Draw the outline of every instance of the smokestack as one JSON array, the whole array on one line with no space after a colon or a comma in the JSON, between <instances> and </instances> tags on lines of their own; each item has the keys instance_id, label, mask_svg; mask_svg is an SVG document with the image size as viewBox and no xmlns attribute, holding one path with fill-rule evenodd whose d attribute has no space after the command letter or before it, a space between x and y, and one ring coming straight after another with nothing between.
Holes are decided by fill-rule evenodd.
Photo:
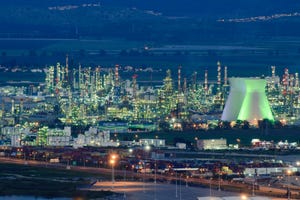
<instances>
[{"instance_id":1,"label":"smokestack","mask_svg":"<svg viewBox=\"0 0 300 200\"><path fill-rule=\"evenodd\" d=\"M219 92L221 88L221 64L218 60L217 64L218 68L217 66L217 82L218 88L217 88Z\"/></svg>"},{"instance_id":2,"label":"smokestack","mask_svg":"<svg viewBox=\"0 0 300 200\"><path fill-rule=\"evenodd\" d=\"M290 69L286 68L284 69L284 73L282 81L284 90L283 89L283 94L287 94L288 90L288 86L290 81L289 80L290 75L289 74L289 70Z\"/></svg>"},{"instance_id":3,"label":"smokestack","mask_svg":"<svg viewBox=\"0 0 300 200\"><path fill-rule=\"evenodd\" d=\"M207 94L208 90L208 70L205 70L205 77L204 84L204 88Z\"/></svg>"},{"instance_id":4,"label":"smokestack","mask_svg":"<svg viewBox=\"0 0 300 200\"><path fill-rule=\"evenodd\" d=\"M133 97L136 101L137 96L137 92L136 83L137 74L135 74L132 76L133 82Z\"/></svg>"},{"instance_id":5,"label":"smokestack","mask_svg":"<svg viewBox=\"0 0 300 200\"><path fill-rule=\"evenodd\" d=\"M182 92L181 91L181 66L179 66L178 69L178 93Z\"/></svg>"},{"instance_id":6,"label":"smokestack","mask_svg":"<svg viewBox=\"0 0 300 200\"><path fill-rule=\"evenodd\" d=\"M97 91L100 90L101 86L101 74L100 76L101 71L101 67L99 65L96 69L96 73L95 77L96 81L95 80L96 84L96 89Z\"/></svg>"},{"instance_id":7,"label":"smokestack","mask_svg":"<svg viewBox=\"0 0 300 200\"><path fill-rule=\"evenodd\" d=\"M194 90L198 89L197 88L196 86L197 82L197 72L194 72L193 74L193 78L192 76L193 80L192 85Z\"/></svg>"},{"instance_id":8,"label":"smokestack","mask_svg":"<svg viewBox=\"0 0 300 200\"><path fill-rule=\"evenodd\" d=\"M186 76L184 79L184 82L183 89L185 95L187 91L187 81Z\"/></svg>"},{"instance_id":9,"label":"smokestack","mask_svg":"<svg viewBox=\"0 0 300 200\"><path fill-rule=\"evenodd\" d=\"M276 75L275 72L276 74L276 67L275 66L271 66L272 74L272 78L274 79Z\"/></svg>"},{"instance_id":10,"label":"smokestack","mask_svg":"<svg viewBox=\"0 0 300 200\"><path fill-rule=\"evenodd\" d=\"M15 111L15 106L14 99L12 99L11 102L11 114L13 115Z\"/></svg>"},{"instance_id":11,"label":"smokestack","mask_svg":"<svg viewBox=\"0 0 300 200\"><path fill-rule=\"evenodd\" d=\"M82 76L82 72L81 65L79 62L78 73L78 88L81 89L82 89L82 82L83 84Z\"/></svg>"},{"instance_id":12,"label":"smokestack","mask_svg":"<svg viewBox=\"0 0 300 200\"><path fill-rule=\"evenodd\" d=\"M66 74L66 81L69 82L69 73L68 75L69 71L69 58L67 53L66 56L66 70L65 68Z\"/></svg>"},{"instance_id":13,"label":"smokestack","mask_svg":"<svg viewBox=\"0 0 300 200\"><path fill-rule=\"evenodd\" d=\"M228 79L227 70L227 66L225 66L224 69L224 85L227 86L228 84Z\"/></svg>"},{"instance_id":14,"label":"smokestack","mask_svg":"<svg viewBox=\"0 0 300 200\"><path fill-rule=\"evenodd\" d=\"M289 78L289 86L288 91L292 94L293 93L294 81L294 76L292 73Z\"/></svg>"},{"instance_id":15,"label":"smokestack","mask_svg":"<svg viewBox=\"0 0 300 200\"><path fill-rule=\"evenodd\" d=\"M119 65L115 65L115 87L118 87L119 85Z\"/></svg>"}]
</instances>

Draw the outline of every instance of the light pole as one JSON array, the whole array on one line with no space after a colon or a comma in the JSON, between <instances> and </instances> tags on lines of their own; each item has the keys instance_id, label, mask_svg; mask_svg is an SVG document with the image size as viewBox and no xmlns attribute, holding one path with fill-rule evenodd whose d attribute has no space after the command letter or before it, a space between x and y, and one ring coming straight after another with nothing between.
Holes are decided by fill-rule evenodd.
<instances>
[{"instance_id":1,"label":"light pole","mask_svg":"<svg viewBox=\"0 0 300 200\"><path fill-rule=\"evenodd\" d=\"M221 191L221 180L220 173L219 171L219 175L218 186L218 191Z\"/></svg>"},{"instance_id":2,"label":"light pole","mask_svg":"<svg viewBox=\"0 0 300 200\"><path fill-rule=\"evenodd\" d=\"M127 167L125 164L124 173L124 191L123 198L126 199L126 193L125 195L126 187L126 171Z\"/></svg>"},{"instance_id":3,"label":"light pole","mask_svg":"<svg viewBox=\"0 0 300 200\"><path fill-rule=\"evenodd\" d=\"M47 151L45 154L45 163L47 169L47 165L49 153Z\"/></svg>"},{"instance_id":4,"label":"light pole","mask_svg":"<svg viewBox=\"0 0 300 200\"><path fill-rule=\"evenodd\" d=\"M210 185L210 198L212 195L212 185L211 181L212 183L212 178L210 178L210 183L209 181Z\"/></svg>"},{"instance_id":5,"label":"light pole","mask_svg":"<svg viewBox=\"0 0 300 200\"><path fill-rule=\"evenodd\" d=\"M253 176L253 181L252 192L252 196L255 196L255 178Z\"/></svg>"},{"instance_id":6,"label":"light pole","mask_svg":"<svg viewBox=\"0 0 300 200\"><path fill-rule=\"evenodd\" d=\"M32 155L33 153L33 159L35 162L37 152L33 151Z\"/></svg>"},{"instance_id":7,"label":"light pole","mask_svg":"<svg viewBox=\"0 0 300 200\"><path fill-rule=\"evenodd\" d=\"M131 176L132 182L134 179L133 171L134 167L135 166L130 165L131 172ZM128 151L130 155L131 157L133 152L133 151L134 150L130 148Z\"/></svg>"},{"instance_id":8,"label":"light pole","mask_svg":"<svg viewBox=\"0 0 300 200\"><path fill-rule=\"evenodd\" d=\"M156 172L157 168L156 159L156 152L155 154L155 160L154 167L155 173L154 180L155 178L154 182L155 186L154 184L155 188L155 193L154 200L158 199L157 198L157 184L156 186L157 183L156 178L157 180L157 176Z\"/></svg>"},{"instance_id":9,"label":"light pole","mask_svg":"<svg viewBox=\"0 0 300 200\"><path fill-rule=\"evenodd\" d=\"M114 154L113 153L110 157L110 161L109 161L111 165L112 169L112 190L114 187L115 180L114 173L114 164L115 166L117 156Z\"/></svg>"},{"instance_id":10,"label":"light pole","mask_svg":"<svg viewBox=\"0 0 300 200\"><path fill-rule=\"evenodd\" d=\"M288 181L287 193L288 191L287 196L288 194L288 200L292 199L291 198L290 186L291 182L290 181L290 177L292 173L293 172L289 169L288 171L287 169Z\"/></svg>"},{"instance_id":11,"label":"light pole","mask_svg":"<svg viewBox=\"0 0 300 200\"><path fill-rule=\"evenodd\" d=\"M180 200L182 199L181 188L181 173L180 175L179 188L179 195L180 199L179 197Z\"/></svg>"},{"instance_id":12,"label":"light pole","mask_svg":"<svg viewBox=\"0 0 300 200\"><path fill-rule=\"evenodd\" d=\"M143 170L144 171L143 178L143 191L145 194L145 182L146 168L146 152L150 151L151 147L148 145L147 144L144 148L144 155Z\"/></svg>"},{"instance_id":13,"label":"light pole","mask_svg":"<svg viewBox=\"0 0 300 200\"><path fill-rule=\"evenodd\" d=\"M178 190L177 177L177 172L175 170L176 182L176 194L175 192L176 198L178 198Z\"/></svg>"},{"instance_id":14,"label":"light pole","mask_svg":"<svg viewBox=\"0 0 300 200\"><path fill-rule=\"evenodd\" d=\"M188 180L189 176L187 174L186 176L186 187L188 187Z\"/></svg>"},{"instance_id":15,"label":"light pole","mask_svg":"<svg viewBox=\"0 0 300 200\"><path fill-rule=\"evenodd\" d=\"M157 166L156 159L155 157L154 169L154 173L155 177L154 175L154 182L156 186L157 180L156 182L157 176ZM155 156L156 158L156 153Z\"/></svg>"}]
</instances>

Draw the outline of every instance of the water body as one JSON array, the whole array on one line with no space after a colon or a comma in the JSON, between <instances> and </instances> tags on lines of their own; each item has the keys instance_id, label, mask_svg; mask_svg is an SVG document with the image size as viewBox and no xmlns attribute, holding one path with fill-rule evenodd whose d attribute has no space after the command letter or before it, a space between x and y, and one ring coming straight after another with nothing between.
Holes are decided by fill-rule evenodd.
<instances>
[{"instance_id":1,"label":"water body","mask_svg":"<svg viewBox=\"0 0 300 200\"><path fill-rule=\"evenodd\" d=\"M71 200L71 198L46 198L31 196L2 196L1 198L0 196L0 200Z\"/></svg>"}]
</instances>

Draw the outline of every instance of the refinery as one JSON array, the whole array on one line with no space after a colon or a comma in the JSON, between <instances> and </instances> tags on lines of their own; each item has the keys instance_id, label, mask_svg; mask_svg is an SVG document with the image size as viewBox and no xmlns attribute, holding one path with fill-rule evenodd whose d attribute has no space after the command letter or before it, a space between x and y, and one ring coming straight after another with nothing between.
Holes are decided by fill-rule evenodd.
<instances>
[{"instance_id":1,"label":"refinery","mask_svg":"<svg viewBox=\"0 0 300 200\"><path fill-rule=\"evenodd\" d=\"M59 63L55 66L51 66L44 69L46 82L37 84L5 85L0 88L1 100L1 126L2 144L16 144L16 140L21 141L18 146L22 144L29 145L51 145L52 137L57 136L57 140L62 140L60 146L69 145L72 137L71 128L82 135L89 128L94 128L93 135L102 134L169 131L206 130L221 128L246 128L297 126L299 122L299 106L300 94L298 73L290 74L288 69L285 69L282 77L276 74L276 66L271 66L271 76L248 77L242 78L228 77L229 66L222 66L221 62L216 62L216 78L209 81L208 70L193 73L190 79L182 75L182 66L178 67L176 77L172 76L171 70L166 70L163 80L154 82L140 78L133 70L127 78L122 78L119 72L133 68L128 66L124 67L117 65L113 68L87 67L70 68L67 54L64 66ZM101 141L93 140L94 144L81 142L80 146L101 144ZM103 146L115 146L119 144L109 143ZM151 73L154 69L146 68L147 73ZM105 141L109 142L111 137L107 136ZM86 127L81 130L76 129L79 127Z\"/></svg>"}]
</instances>

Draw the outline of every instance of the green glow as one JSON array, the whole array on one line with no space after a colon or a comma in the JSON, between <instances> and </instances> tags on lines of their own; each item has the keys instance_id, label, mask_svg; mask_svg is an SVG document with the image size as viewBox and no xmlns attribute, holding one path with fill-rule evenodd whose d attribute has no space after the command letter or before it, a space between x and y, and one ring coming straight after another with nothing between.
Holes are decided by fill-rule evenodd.
<instances>
[{"instance_id":1,"label":"green glow","mask_svg":"<svg viewBox=\"0 0 300 200\"><path fill-rule=\"evenodd\" d=\"M245 120L252 121L266 119L273 121L274 121L274 118L270 108L270 106L265 94L265 80L250 79L246 79L245 82L246 88L246 92L245 97L242 104L241 109L238 116L238 120Z\"/></svg>"}]
</instances>

